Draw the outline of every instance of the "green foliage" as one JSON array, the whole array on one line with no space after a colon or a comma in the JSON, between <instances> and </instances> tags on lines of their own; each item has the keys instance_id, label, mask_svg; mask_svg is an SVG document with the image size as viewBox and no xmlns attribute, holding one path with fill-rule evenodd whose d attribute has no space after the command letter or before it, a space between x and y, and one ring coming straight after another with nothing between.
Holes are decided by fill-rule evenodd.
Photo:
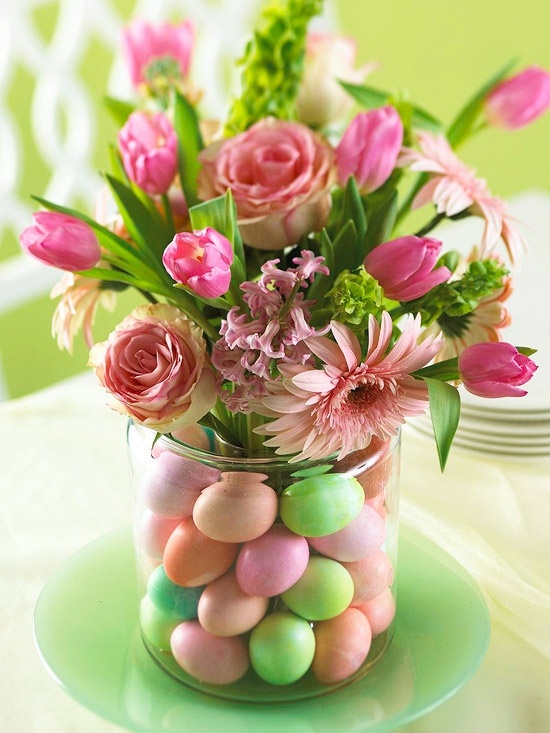
<instances>
[{"instance_id":1,"label":"green foliage","mask_svg":"<svg viewBox=\"0 0 550 733\"><path fill-rule=\"evenodd\" d=\"M182 187L188 207L197 203L197 182L200 165L198 155L204 146L199 127L199 122L196 110L182 94L176 92L174 108L174 127L178 140L178 168Z\"/></svg>"},{"instance_id":2,"label":"green foliage","mask_svg":"<svg viewBox=\"0 0 550 733\"><path fill-rule=\"evenodd\" d=\"M460 416L460 397L456 388L446 382L431 378L424 378L428 391L430 407L430 412L439 459L441 470L444 470L454 436L456 432Z\"/></svg>"}]
</instances>

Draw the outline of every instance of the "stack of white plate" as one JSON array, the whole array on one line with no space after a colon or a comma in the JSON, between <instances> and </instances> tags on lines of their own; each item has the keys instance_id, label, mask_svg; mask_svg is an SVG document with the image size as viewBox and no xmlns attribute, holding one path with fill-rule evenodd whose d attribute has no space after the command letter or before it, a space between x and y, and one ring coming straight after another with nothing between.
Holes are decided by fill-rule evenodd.
<instances>
[{"instance_id":1,"label":"stack of white plate","mask_svg":"<svg viewBox=\"0 0 550 733\"><path fill-rule=\"evenodd\" d=\"M461 389L462 406L461 417L454 443L466 449L505 456L520 457L550 456L550 236L550 195L534 192L518 196L510 203L510 211L520 224L529 244L529 249L518 272L512 272L514 291L507 304L513 318L511 326L503 331L503 338L517 346L528 346L538 350L531 358L539 367L533 378L525 385L528 395L518 398L484 399L476 397ZM467 219L433 234L444 241L445 249L454 248L463 251L479 240L480 219ZM429 414L410 422L414 429L426 435L433 436Z\"/></svg>"}]
</instances>

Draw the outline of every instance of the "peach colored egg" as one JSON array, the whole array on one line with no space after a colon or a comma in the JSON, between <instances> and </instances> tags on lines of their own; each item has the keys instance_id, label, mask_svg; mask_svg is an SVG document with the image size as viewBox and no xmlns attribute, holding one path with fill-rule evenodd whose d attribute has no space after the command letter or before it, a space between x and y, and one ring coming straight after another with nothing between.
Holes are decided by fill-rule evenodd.
<instances>
[{"instance_id":1,"label":"peach colored egg","mask_svg":"<svg viewBox=\"0 0 550 733\"><path fill-rule=\"evenodd\" d=\"M201 426L197 424L192 424L172 432L173 437L177 440L199 449L206 451L210 450L210 441L206 430Z\"/></svg>"},{"instance_id":2,"label":"peach colored egg","mask_svg":"<svg viewBox=\"0 0 550 733\"><path fill-rule=\"evenodd\" d=\"M198 618L202 627L210 633L219 636L235 636L246 632L253 628L264 617L270 600L266 597L248 595L238 585L234 571L229 571L222 576L208 584L201 596L198 605Z\"/></svg>"},{"instance_id":3,"label":"peach colored egg","mask_svg":"<svg viewBox=\"0 0 550 733\"><path fill-rule=\"evenodd\" d=\"M363 559L353 562L346 562L342 563L351 575L355 588L352 605L357 605L373 598L382 593L386 588L392 584L394 573L392 564L386 553L381 550L376 550L374 553Z\"/></svg>"},{"instance_id":4,"label":"peach colored egg","mask_svg":"<svg viewBox=\"0 0 550 733\"><path fill-rule=\"evenodd\" d=\"M373 508L380 516L385 521L387 513L386 500L386 496L384 491L383 491L371 499L366 499L365 503Z\"/></svg>"},{"instance_id":5,"label":"peach colored egg","mask_svg":"<svg viewBox=\"0 0 550 733\"><path fill-rule=\"evenodd\" d=\"M315 653L312 665L312 669L317 679L324 684L333 684L344 680L352 675L361 667L367 656L371 645L372 635L369 623L364 614L354 608L348 608L340 615L328 620L318 622L314 625L315 645Z\"/></svg>"},{"instance_id":6,"label":"peach colored egg","mask_svg":"<svg viewBox=\"0 0 550 733\"><path fill-rule=\"evenodd\" d=\"M375 597L356 606L366 617L372 630L373 637L378 635L387 629L390 625L394 618L396 609L395 600L390 588L386 588L382 593Z\"/></svg>"},{"instance_id":7,"label":"peach colored egg","mask_svg":"<svg viewBox=\"0 0 550 733\"><path fill-rule=\"evenodd\" d=\"M195 586L204 585L220 576L229 569L236 558L240 545L221 542L205 536L194 524L192 518L185 518L174 530L166 545L163 557L164 567L167 577L175 583L184 586Z\"/></svg>"},{"instance_id":8,"label":"peach colored egg","mask_svg":"<svg viewBox=\"0 0 550 733\"><path fill-rule=\"evenodd\" d=\"M352 562L368 556L377 550L383 543L385 532L384 522L376 511L365 503L358 515L342 529L334 533L325 536L308 538L309 545L325 556L341 561Z\"/></svg>"},{"instance_id":9,"label":"peach colored egg","mask_svg":"<svg viewBox=\"0 0 550 733\"><path fill-rule=\"evenodd\" d=\"M162 560L163 555L166 544L172 533L182 520L182 517L166 517L145 509L142 513L138 521L136 531L136 541L138 546L146 555L155 560Z\"/></svg>"},{"instance_id":10,"label":"peach colored egg","mask_svg":"<svg viewBox=\"0 0 550 733\"><path fill-rule=\"evenodd\" d=\"M390 441L383 441L374 436L369 445L363 450L354 452L345 457L338 465L338 471L347 472L356 477L364 490L365 498L372 498L384 490L392 470L392 463L391 456L388 456Z\"/></svg>"},{"instance_id":11,"label":"peach colored egg","mask_svg":"<svg viewBox=\"0 0 550 733\"><path fill-rule=\"evenodd\" d=\"M257 538L269 529L276 519L278 508L277 492L262 482L268 477L264 474L248 472L223 472L220 481L204 489L194 505L193 512L193 519L197 527L208 537L223 542L244 542Z\"/></svg>"},{"instance_id":12,"label":"peach colored egg","mask_svg":"<svg viewBox=\"0 0 550 733\"><path fill-rule=\"evenodd\" d=\"M305 538L292 532L283 524L274 524L268 531L259 537L243 544L238 556L236 566L236 578L242 590L251 595L268 596L275 596L289 589L303 574L307 566L309 558L309 547Z\"/></svg>"},{"instance_id":13,"label":"peach colored egg","mask_svg":"<svg viewBox=\"0 0 550 733\"><path fill-rule=\"evenodd\" d=\"M220 472L215 469L166 450L162 450L156 459L151 462L144 476L140 496L143 503L150 509L156 513L171 517L176 516L182 517L191 516L195 502L203 488L218 480Z\"/></svg>"},{"instance_id":14,"label":"peach colored egg","mask_svg":"<svg viewBox=\"0 0 550 733\"><path fill-rule=\"evenodd\" d=\"M224 685L234 682L244 675L249 666L249 657L247 644L243 637L236 636L230 637L221 637L212 635L203 629L198 621L185 621L176 627L171 636L171 650L176 661L185 672L202 682Z\"/></svg>"}]
</instances>

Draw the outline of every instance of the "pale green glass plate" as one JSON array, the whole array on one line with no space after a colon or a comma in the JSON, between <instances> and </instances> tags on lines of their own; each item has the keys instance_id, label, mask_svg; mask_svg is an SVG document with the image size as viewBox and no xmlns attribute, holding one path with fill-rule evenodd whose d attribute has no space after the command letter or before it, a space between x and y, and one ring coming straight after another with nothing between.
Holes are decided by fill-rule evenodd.
<instances>
[{"instance_id":1,"label":"pale green glass plate","mask_svg":"<svg viewBox=\"0 0 550 733\"><path fill-rule=\"evenodd\" d=\"M403 531L400 536L398 569L398 623L393 641L381 662L365 677L340 690L313 699L296 702L262 704L230 702L186 688L158 668L144 648L138 630L136 589L131 530L125 529L106 534L74 555L53 575L41 593L35 610L34 627L37 647L47 669L72 697L104 718L130 730L151 733L211 733L212 729L233 733L256 729L266 733L333 733L336 729L347 733L384 733L422 716L456 692L474 674L486 650L490 633L489 615L483 598L473 579L451 558L421 537Z\"/></svg>"}]
</instances>

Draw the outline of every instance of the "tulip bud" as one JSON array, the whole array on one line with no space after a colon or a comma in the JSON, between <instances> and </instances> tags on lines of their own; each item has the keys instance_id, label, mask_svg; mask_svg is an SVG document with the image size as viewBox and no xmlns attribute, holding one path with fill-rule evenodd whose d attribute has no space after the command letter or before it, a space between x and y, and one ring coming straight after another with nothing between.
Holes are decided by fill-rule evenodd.
<instances>
[{"instance_id":1,"label":"tulip bud","mask_svg":"<svg viewBox=\"0 0 550 733\"><path fill-rule=\"evenodd\" d=\"M340 185L345 186L349 177L354 175L361 193L370 193L384 184L393 171L403 140L403 126L397 111L390 105L370 111L359 113L352 121L344 133L336 149L337 168Z\"/></svg>"},{"instance_id":2,"label":"tulip bud","mask_svg":"<svg viewBox=\"0 0 550 733\"><path fill-rule=\"evenodd\" d=\"M365 259L364 264L365 268L381 285L387 298L403 302L414 300L424 295L436 286L448 280L452 273L448 268L443 266L433 269L442 246L440 241L427 237L419 237L411 235L402 237L380 245L371 251Z\"/></svg>"},{"instance_id":3,"label":"tulip bud","mask_svg":"<svg viewBox=\"0 0 550 733\"><path fill-rule=\"evenodd\" d=\"M484 107L487 120L491 125L510 130L518 129L529 124L545 112L550 105L550 73L540 67L532 66L517 75L506 80L497 85L487 96Z\"/></svg>"},{"instance_id":4,"label":"tulip bud","mask_svg":"<svg viewBox=\"0 0 550 733\"><path fill-rule=\"evenodd\" d=\"M511 344L504 342L481 342L468 347L462 352L458 359L458 369L465 388L474 395L487 398L505 397L509 396L516 397L523 396L528 393L519 386L529 381L538 367L531 359L523 355Z\"/></svg>"},{"instance_id":5,"label":"tulip bud","mask_svg":"<svg viewBox=\"0 0 550 733\"><path fill-rule=\"evenodd\" d=\"M168 118L162 112L151 115L139 111L131 114L118 135L118 142L124 168L129 178L149 195L159 195L167 192L176 174L178 159L178 143L176 134Z\"/></svg>"},{"instance_id":6,"label":"tulip bud","mask_svg":"<svg viewBox=\"0 0 550 733\"><path fill-rule=\"evenodd\" d=\"M33 215L33 225L23 230L20 236L20 244L24 250L45 264L74 272L91 268L95 266L101 257L101 252L99 244L94 232L88 224L74 217L56 212L38 212Z\"/></svg>"}]
</instances>

